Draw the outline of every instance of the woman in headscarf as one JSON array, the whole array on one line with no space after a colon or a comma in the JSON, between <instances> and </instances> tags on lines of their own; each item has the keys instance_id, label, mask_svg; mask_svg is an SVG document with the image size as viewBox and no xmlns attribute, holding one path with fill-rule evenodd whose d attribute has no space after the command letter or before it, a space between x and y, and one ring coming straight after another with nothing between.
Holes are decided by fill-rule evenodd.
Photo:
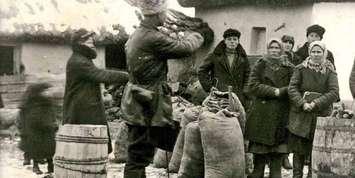
<instances>
[{"instance_id":1,"label":"woman in headscarf","mask_svg":"<svg viewBox=\"0 0 355 178\"><path fill-rule=\"evenodd\" d=\"M53 163L52 158L55 152L55 133L58 128L56 121L55 108L55 104L49 97L46 93L47 90L53 86L48 83L36 83L28 86L24 95L22 102L20 106L20 110L19 127L21 140L19 146L21 150L27 154L27 159L33 159L33 172L37 174L42 174L42 172L39 168L38 163L44 159L46 159L48 163L48 172L53 172Z\"/></svg>"},{"instance_id":2,"label":"woman in headscarf","mask_svg":"<svg viewBox=\"0 0 355 178\"><path fill-rule=\"evenodd\" d=\"M248 117L246 127L246 138L250 141L249 152L254 153L254 169L252 174L247 177L255 178L264 177L265 166L270 160L270 177L275 178L281 177L281 166L282 156L286 153L288 153L287 144L287 132L286 125L288 121L289 106L288 93L287 91L290 79L293 71L294 65L288 61L287 57L284 55L281 42L277 39L271 39L267 45L267 53L262 59L258 60L253 69L250 76L249 85L250 94L254 96L255 98Z\"/></svg>"},{"instance_id":3,"label":"woman in headscarf","mask_svg":"<svg viewBox=\"0 0 355 178\"><path fill-rule=\"evenodd\" d=\"M289 95L292 103L290 111L288 128L290 132L289 145L290 151L294 153L293 160L294 167L293 172L293 178L301 178L303 174L304 161L307 156L311 156L313 139L317 120L317 117L322 116L327 116L331 113L332 107L332 103L337 101L339 98L339 91L337 74L332 63L328 60L326 60L327 54L327 50L324 44L319 41L314 41L309 46L309 52L310 56L303 62L295 68L294 73L291 79L289 87ZM312 173L310 165L307 177L311 177Z\"/></svg>"}]
</instances>

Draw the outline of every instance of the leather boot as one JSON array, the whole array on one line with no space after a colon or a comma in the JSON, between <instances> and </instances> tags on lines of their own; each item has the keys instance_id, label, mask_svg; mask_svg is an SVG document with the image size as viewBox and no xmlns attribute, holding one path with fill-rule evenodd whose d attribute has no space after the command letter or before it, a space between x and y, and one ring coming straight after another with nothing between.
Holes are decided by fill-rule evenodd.
<instances>
[{"instance_id":1,"label":"leather boot","mask_svg":"<svg viewBox=\"0 0 355 178\"><path fill-rule=\"evenodd\" d=\"M303 169L305 161L305 155L296 154L296 152L293 156L293 178L302 178L303 174Z\"/></svg>"},{"instance_id":2,"label":"leather boot","mask_svg":"<svg viewBox=\"0 0 355 178\"><path fill-rule=\"evenodd\" d=\"M47 160L48 164L47 167L48 173L53 173L54 171L54 166L52 158L48 158Z\"/></svg>"},{"instance_id":3,"label":"leather boot","mask_svg":"<svg viewBox=\"0 0 355 178\"><path fill-rule=\"evenodd\" d=\"M311 159L309 159L310 161L308 167L308 169L307 178L312 178L312 163Z\"/></svg>"},{"instance_id":4,"label":"leather boot","mask_svg":"<svg viewBox=\"0 0 355 178\"><path fill-rule=\"evenodd\" d=\"M37 175L42 174L44 173L40 170L40 169L38 165L38 161L34 160L33 165L33 172L37 174Z\"/></svg>"},{"instance_id":5,"label":"leather boot","mask_svg":"<svg viewBox=\"0 0 355 178\"><path fill-rule=\"evenodd\" d=\"M267 154L254 154L254 168L253 172L249 175L246 177L251 178L262 178L264 177L265 167L268 161L268 159L266 155Z\"/></svg>"},{"instance_id":6,"label":"leather boot","mask_svg":"<svg viewBox=\"0 0 355 178\"><path fill-rule=\"evenodd\" d=\"M286 155L283 155L282 162L282 167L285 169L289 170L293 168L288 158L288 154L284 154Z\"/></svg>"},{"instance_id":7,"label":"leather boot","mask_svg":"<svg viewBox=\"0 0 355 178\"><path fill-rule=\"evenodd\" d=\"M270 162L270 176L268 177L273 178L279 178L283 177L281 175L281 167L282 161L284 157L284 155L276 153L271 153L273 154L269 154Z\"/></svg>"},{"instance_id":8,"label":"leather boot","mask_svg":"<svg viewBox=\"0 0 355 178\"><path fill-rule=\"evenodd\" d=\"M31 163L31 161L30 157L28 153L24 152L23 157L24 155L24 160L23 165L30 165Z\"/></svg>"}]
</instances>

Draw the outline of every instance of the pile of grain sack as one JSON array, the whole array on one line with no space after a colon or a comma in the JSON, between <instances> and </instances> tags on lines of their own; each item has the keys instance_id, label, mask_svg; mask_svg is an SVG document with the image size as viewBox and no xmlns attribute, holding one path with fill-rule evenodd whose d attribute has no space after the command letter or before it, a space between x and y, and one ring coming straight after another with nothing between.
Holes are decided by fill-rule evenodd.
<instances>
[{"instance_id":1,"label":"pile of grain sack","mask_svg":"<svg viewBox=\"0 0 355 178\"><path fill-rule=\"evenodd\" d=\"M214 89L201 105L195 106L179 96L172 98L173 104L173 112L174 120L180 122L181 129L175 144L173 153L157 149L153 162L153 166L157 168L168 168L168 172L177 173L179 178L197 178L201 177L212 178L234 178L245 177L245 163L244 140L243 135L246 119L244 109L236 95L230 92L221 92ZM115 154L117 162L124 162L126 158L126 142L124 137L127 137L127 130L126 126L122 125L121 133L118 134L115 147Z\"/></svg>"}]
</instances>

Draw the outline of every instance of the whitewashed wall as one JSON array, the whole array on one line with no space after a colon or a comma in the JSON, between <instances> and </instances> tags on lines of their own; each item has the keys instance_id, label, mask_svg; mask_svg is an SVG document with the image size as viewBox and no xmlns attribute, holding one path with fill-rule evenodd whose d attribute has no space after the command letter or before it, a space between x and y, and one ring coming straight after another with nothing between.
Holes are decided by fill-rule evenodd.
<instances>
[{"instance_id":1,"label":"whitewashed wall","mask_svg":"<svg viewBox=\"0 0 355 178\"><path fill-rule=\"evenodd\" d=\"M335 64L337 69L339 81L340 89L340 93L341 99L351 100L352 98L349 87L349 77L352 65L354 60L355 54L355 2L344 2L342 3L318 3L314 5L313 9L312 22L317 23L325 27L326 31L323 40L327 46L327 48L333 52L335 59Z\"/></svg>"}]
</instances>

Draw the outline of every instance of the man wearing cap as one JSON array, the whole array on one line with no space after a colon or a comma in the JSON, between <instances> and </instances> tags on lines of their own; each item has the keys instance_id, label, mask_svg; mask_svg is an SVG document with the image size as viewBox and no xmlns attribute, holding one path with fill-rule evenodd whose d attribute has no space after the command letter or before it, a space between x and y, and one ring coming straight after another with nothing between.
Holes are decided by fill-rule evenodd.
<instances>
[{"instance_id":1,"label":"man wearing cap","mask_svg":"<svg viewBox=\"0 0 355 178\"><path fill-rule=\"evenodd\" d=\"M107 125L100 89L100 83L124 84L128 81L128 76L126 72L100 69L95 66L93 62L97 55L94 43L94 37L95 33L83 29L79 29L73 34L72 41L72 50L73 52L66 65L66 78L63 111L63 124L82 124L103 125ZM113 151L109 142L109 152Z\"/></svg>"},{"instance_id":2,"label":"man wearing cap","mask_svg":"<svg viewBox=\"0 0 355 178\"><path fill-rule=\"evenodd\" d=\"M311 26L310 25L307 29L307 33L306 34L307 38L307 42L295 52L298 57L299 55L301 62L305 60L309 55L309 51L308 53L309 48L309 44L313 42L314 41L321 41L326 30L321 26L316 24ZM331 53L328 49L328 53L327 60L329 60L334 66L334 58L332 52Z\"/></svg>"},{"instance_id":3,"label":"man wearing cap","mask_svg":"<svg viewBox=\"0 0 355 178\"><path fill-rule=\"evenodd\" d=\"M178 38L173 38L159 31L159 27L163 25L166 15L166 0L141 0L139 1L129 0L129 4L141 8L144 17L140 25L130 37L126 44L126 56L129 75L129 81L125 88L121 104L122 118L126 121L128 128L128 158L125 165L124 172L124 178L145 178L145 167L149 165L153 158L155 147L165 150L172 151L178 133L177 124L172 118L171 90L167 83L168 59L175 59L189 56L203 44L203 37L198 33L194 32L190 32Z\"/></svg>"},{"instance_id":4,"label":"man wearing cap","mask_svg":"<svg viewBox=\"0 0 355 178\"><path fill-rule=\"evenodd\" d=\"M239 41L241 33L238 30L230 28L225 31L223 35L223 40L219 42L219 43L211 54L204 60L203 64L199 67L198 74L199 80L203 88L206 92L210 92L211 87L215 86L218 90L223 91L228 91L228 86L233 86L233 92L237 94L244 107L247 107L247 101L245 91L247 84L248 79L250 72L250 68L248 59L245 51Z\"/></svg>"}]
</instances>

